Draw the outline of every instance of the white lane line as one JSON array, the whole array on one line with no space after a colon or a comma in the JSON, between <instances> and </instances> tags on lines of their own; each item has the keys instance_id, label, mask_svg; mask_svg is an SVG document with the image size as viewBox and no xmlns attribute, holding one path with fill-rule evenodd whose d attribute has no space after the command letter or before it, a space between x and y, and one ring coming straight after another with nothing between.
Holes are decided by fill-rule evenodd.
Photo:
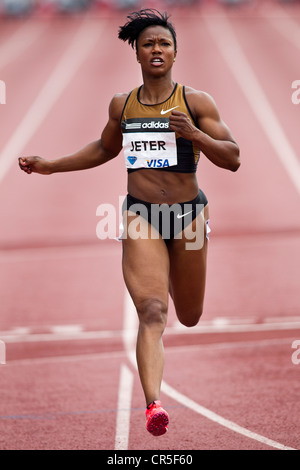
<instances>
[{"instance_id":1,"label":"white lane line","mask_svg":"<svg viewBox=\"0 0 300 470\"><path fill-rule=\"evenodd\" d=\"M17 164L17 158L21 153L24 147L34 135L57 101L60 96L67 87L78 70L97 41L102 30L101 23L92 23L83 21L71 44L64 53L50 76L40 91L38 95L21 122L16 128L0 155L0 184L13 163Z\"/></svg>"},{"instance_id":2,"label":"white lane line","mask_svg":"<svg viewBox=\"0 0 300 470\"><path fill-rule=\"evenodd\" d=\"M12 359L7 362L7 367L30 366L51 364L70 363L74 362L78 364L80 360L84 362L104 360L108 361L120 359L124 360L128 357L124 351L103 352L86 354L78 354L42 357L36 357L25 359ZM290 347L295 339L294 335L294 337L279 339L232 342L212 343L182 346L173 346L165 349L166 354L178 354L199 352L204 351L207 349L211 351L222 349L228 349L253 348L273 346L288 346L290 351Z\"/></svg>"},{"instance_id":3,"label":"white lane line","mask_svg":"<svg viewBox=\"0 0 300 470\"><path fill-rule=\"evenodd\" d=\"M26 22L19 28L15 32L7 41L3 42L0 46L0 69L2 69L10 63L17 59L19 55L20 55L35 42L46 28L48 22L42 22L36 23L32 22Z\"/></svg>"},{"instance_id":4,"label":"white lane line","mask_svg":"<svg viewBox=\"0 0 300 470\"><path fill-rule=\"evenodd\" d=\"M65 325L54 325L49 327L50 330L52 334L57 335L68 335L74 335L81 334L83 331L83 325L78 324L72 325L73 324L69 324Z\"/></svg>"},{"instance_id":5,"label":"white lane line","mask_svg":"<svg viewBox=\"0 0 300 470\"><path fill-rule=\"evenodd\" d=\"M161 391L181 404L189 408L193 411L222 426L244 436L265 444L271 447L282 450L295 450L261 435L253 432L231 421L226 419L219 415L195 402L185 395L179 392L165 382L163 380ZM124 317L127 318L126 322L131 325L132 328L135 323L137 326L137 318L136 311L132 302L126 299L129 295L126 289L125 293L125 303L124 304L128 311L124 311ZM136 368L136 361L132 359L135 346L133 342L133 334L127 338L127 357Z\"/></svg>"},{"instance_id":6,"label":"white lane line","mask_svg":"<svg viewBox=\"0 0 300 470\"><path fill-rule=\"evenodd\" d=\"M117 246L112 244L106 244L104 250L99 250L99 244L88 241L79 245L49 246L29 248L12 249L10 250L0 249L0 264L9 263L36 262L40 262L52 260L56 261L57 260L85 258L96 258L118 256L120 252Z\"/></svg>"},{"instance_id":7,"label":"white lane line","mask_svg":"<svg viewBox=\"0 0 300 470\"><path fill-rule=\"evenodd\" d=\"M287 13L286 11L278 6L277 5L275 10L265 11L264 16L281 35L288 41L300 50L300 28L297 22L292 19Z\"/></svg>"},{"instance_id":8,"label":"white lane line","mask_svg":"<svg viewBox=\"0 0 300 470\"><path fill-rule=\"evenodd\" d=\"M200 325L187 330L182 324L180 327L176 324L173 329L169 328L165 329L167 334L198 334L217 333L219 332L224 333L245 332L268 331L274 331L296 329L300 329L300 321L281 321L283 322L265 323L255 323L227 324L213 324Z\"/></svg>"},{"instance_id":9,"label":"white lane line","mask_svg":"<svg viewBox=\"0 0 300 470\"><path fill-rule=\"evenodd\" d=\"M246 437L262 443L266 445L274 448L280 450L296 450L296 449L285 446L282 444L258 434L251 431L227 419L200 405L186 396L187 395L182 394L169 385L163 381L162 386L162 391L173 399L177 401L198 414L203 416L208 419L230 430Z\"/></svg>"},{"instance_id":10,"label":"white lane line","mask_svg":"<svg viewBox=\"0 0 300 470\"><path fill-rule=\"evenodd\" d=\"M114 351L112 352L102 352L98 353L86 354L62 355L58 356L36 357L24 359L13 359L7 361L7 368L9 369L13 367L28 367L40 365L54 364L69 363L73 363L77 364L82 361L86 363L92 361L97 361L98 363L102 360L108 362L106 361L119 360L126 360L126 355L124 351Z\"/></svg>"},{"instance_id":11,"label":"white lane line","mask_svg":"<svg viewBox=\"0 0 300 470\"><path fill-rule=\"evenodd\" d=\"M119 390L119 396L117 422L115 442L115 450L128 450L130 425L131 407L133 383L133 374L123 363L121 370L121 374ZM134 308L132 301L129 295L125 295L124 302L124 306L122 338L126 354L130 359L131 362L136 366L135 356L132 350L132 346L134 343L136 335L136 324L135 315L130 314Z\"/></svg>"},{"instance_id":12,"label":"white lane line","mask_svg":"<svg viewBox=\"0 0 300 470\"><path fill-rule=\"evenodd\" d=\"M254 71L246 57L226 16L220 14L217 18L203 17L208 30L220 51L224 59L236 80L239 86L266 135L275 153L278 157L299 194L300 194L300 163L296 154L279 122L265 93Z\"/></svg>"},{"instance_id":13,"label":"white lane line","mask_svg":"<svg viewBox=\"0 0 300 470\"><path fill-rule=\"evenodd\" d=\"M127 355L133 365L137 370L137 364L135 351L136 337L137 339L138 320L137 313L133 302L127 290L126 290L124 298L123 323L123 333L122 331L123 338L123 342L125 349Z\"/></svg>"},{"instance_id":14,"label":"white lane line","mask_svg":"<svg viewBox=\"0 0 300 470\"><path fill-rule=\"evenodd\" d=\"M213 353L218 350L232 349L251 348L265 348L271 346L281 346L287 347L289 351L294 340L295 340L295 336L291 336L287 338L265 339L248 340L238 341L232 341L214 342L199 344L194 344L179 346L170 346L165 348L165 353L168 354L176 353L181 354L185 353L204 352L208 350Z\"/></svg>"},{"instance_id":15,"label":"white lane line","mask_svg":"<svg viewBox=\"0 0 300 470\"><path fill-rule=\"evenodd\" d=\"M0 338L8 343L23 343L46 342L82 340L122 338L125 349L132 357L132 361L135 360L135 354L131 347L136 337L136 324L132 324L132 317L125 320L128 322L126 330L104 330L92 329L94 330L85 329L83 325L57 325L41 327L44 331L42 332L33 327L20 327L9 330L0 330ZM189 330L181 325L180 329L177 325L165 328L165 336L182 335L198 335L226 333L239 333L241 332L248 333L274 331L287 331L300 330L300 321L291 321L287 322L284 321L276 323L262 323L226 325L219 325L209 324L196 326Z\"/></svg>"},{"instance_id":16,"label":"white lane line","mask_svg":"<svg viewBox=\"0 0 300 470\"><path fill-rule=\"evenodd\" d=\"M30 343L45 342L68 341L90 340L99 339L107 339L120 338L121 340L122 332L119 330L108 330L86 331L80 331L80 327L76 331L76 327L68 329L68 325L64 328L60 327L59 326L57 332L41 333L25 333L23 334L11 332L12 333L4 332L0 332L0 338L7 343Z\"/></svg>"},{"instance_id":17,"label":"white lane line","mask_svg":"<svg viewBox=\"0 0 300 470\"><path fill-rule=\"evenodd\" d=\"M133 374L130 370L126 365L122 364L121 367L119 388L118 401L117 421L116 425L115 446L115 450L128 450L129 435L130 427L131 405L132 400L133 378Z\"/></svg>"}]
</instances>

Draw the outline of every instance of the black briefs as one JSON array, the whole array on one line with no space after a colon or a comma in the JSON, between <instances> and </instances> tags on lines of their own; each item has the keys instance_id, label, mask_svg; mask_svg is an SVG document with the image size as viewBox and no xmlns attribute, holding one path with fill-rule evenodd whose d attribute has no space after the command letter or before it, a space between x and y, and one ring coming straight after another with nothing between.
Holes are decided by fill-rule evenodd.
<instances>
[{"instance_id":1,"label":"black briefs","mask_svg":"<svg viewBox=\"0 0 300 470\"><path fill-rule=\"evenodd\" d=\"M170 204L155 204L138 199L128 194L123 202L122 211L123 214L127 210L141 216L158 231L164 240L170 240L183 231L200 213L208 203L207 199L202 190L199 190L197 197L191 201L169 205Z\"/></svg>"}]
</instances>

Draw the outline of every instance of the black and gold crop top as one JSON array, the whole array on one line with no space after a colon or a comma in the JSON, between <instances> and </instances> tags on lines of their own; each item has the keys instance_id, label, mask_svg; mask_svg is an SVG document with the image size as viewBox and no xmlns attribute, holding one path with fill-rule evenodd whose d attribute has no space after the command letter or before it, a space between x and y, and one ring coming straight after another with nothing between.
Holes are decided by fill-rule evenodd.
<instances>
[{"instance_id":1,"label":"black and gold crop top","mask_svg":"<svg viewBox=\"0 0 300 470\"><path fill-rule=\"evenodd\" d=\"M139 96L141 87L135 88L129 95L125 103L121 119L121 126L123 137L123 145L126 168L129 173L136 170L149 168L175 172L188 173L196 172L198 162L200 154L199 148L195 147L192 142L176 135L177 134L169 129L169 117L173 109L175 109L188 115L192 122L196 125L186 100L185 91L185 87L177 83L170 97L162 103L153 105L148 105L141 103Z\"/></svg>"}]
</instances>

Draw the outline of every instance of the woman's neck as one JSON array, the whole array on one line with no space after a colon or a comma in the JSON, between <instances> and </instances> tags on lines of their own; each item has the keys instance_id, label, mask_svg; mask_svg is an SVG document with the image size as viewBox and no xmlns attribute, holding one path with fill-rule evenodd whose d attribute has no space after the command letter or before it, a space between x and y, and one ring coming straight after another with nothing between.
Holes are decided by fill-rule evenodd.
<instances>
[{"instance_id":1,"label":"woman's neck","mask_svg":"<svg viewBox=\"0 0 300 470\"><path fill-rule=\"evenodd\" d=\"M144 79L144 83L141 88L139 97L141 102L145 104L155 104L160 103L168 99L172 93L174 89L175 83L171 78L161 77L163 78L158 78Z\"/></svg>"}]
</instances>

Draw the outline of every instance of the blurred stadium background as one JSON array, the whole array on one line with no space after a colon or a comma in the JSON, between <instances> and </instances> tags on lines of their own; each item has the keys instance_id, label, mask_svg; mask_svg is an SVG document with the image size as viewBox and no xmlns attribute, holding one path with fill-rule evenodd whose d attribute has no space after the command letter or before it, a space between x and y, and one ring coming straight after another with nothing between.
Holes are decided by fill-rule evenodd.
<instances>
[{"instance_id":1,"label":"blurred stadium background","mask_svg":"<svg viewBox=\"0 0 300 470\"><path fill-rule=\"evenodd\" d=\"M265 3L267 4L271 3L290 4L300 3L300 0L263 0L151 0L147 1L135 0L0 0L0 16L1 20L6 19L25 17L32 15L38 15L69 14L71 15L83 13L87 11L97 14L98 13L103 14L108 11L129 10L136 10L142 8L152 8L165 9L177 7L193 8L192 7L210 4L218 4L225 5L229 7L237 7L245 5L261 6Z\"/></svg>"}]
</instances>

